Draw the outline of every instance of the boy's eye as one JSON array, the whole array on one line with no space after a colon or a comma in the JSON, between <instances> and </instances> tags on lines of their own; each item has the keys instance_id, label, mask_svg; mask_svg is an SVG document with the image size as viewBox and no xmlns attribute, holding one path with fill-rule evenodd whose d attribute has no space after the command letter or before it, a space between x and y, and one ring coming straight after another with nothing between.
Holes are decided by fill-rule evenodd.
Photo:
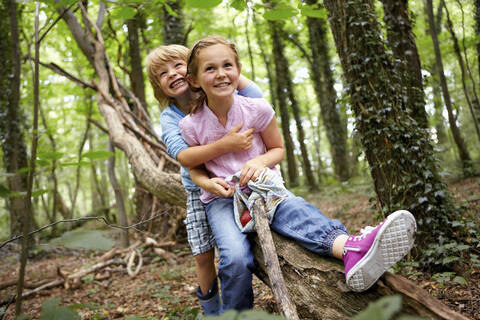
<instances>
[{"instance_id":1,"label":"boy's eye","mask_svg":"<svg viewBox=\"0 0 480 320\"><path fill-rule=\"evenodd\" d=\"M232 67L232 64L230 63L225 63L225 67Z\"/></svg>"},{"instance_id":2,"label":"boy's eye","mask_svg":"<svg viewBox=\"0 0 480 320\"><path fill-rule=\"evenodd\" d=\"M162 77L166 75L168 73L165 71L163 71L160 73L160 77Z\"/></svg>"},{"instance_id":3,"label":"boy's eye","mask_svg":"<svg viewBox=\"0 0 480 320\"><path fill-rule=\"evenodd\" d=\"M179 62L180 63L178 63L174 66L177 68L183 67L184 64Z\"/></svg>"},{"instance_id":4,"label":"boy's eye","mask_svg":"<svg viewBox=\"0 0 480 320\"><path fill-rule=\"evenodd\" d=\"M207 71L211 71L215 69L211 66L209 66L204 69Z\"/></svg>"}]
</instances>

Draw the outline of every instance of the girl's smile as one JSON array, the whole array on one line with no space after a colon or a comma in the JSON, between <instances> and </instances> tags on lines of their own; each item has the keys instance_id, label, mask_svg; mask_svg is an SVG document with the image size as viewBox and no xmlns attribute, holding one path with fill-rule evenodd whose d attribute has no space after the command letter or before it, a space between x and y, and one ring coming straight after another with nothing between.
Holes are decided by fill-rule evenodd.
<instances>
[{"instance_id":1,"label":"girl's smile","mask_svg":"<svg viewBox=\"0 0 480 320\"><path fill-rule=\"evenodd\" d=\"M207 96L209 101L209 106L211 101L220 98L231 98L231 97L238 85L240 73L240 67L236 62L234 54L230 48L222 44L218 44L201 49L198 55L198 71L193 80L193 85L202 88Z\"/></svg>"}]
</instances>

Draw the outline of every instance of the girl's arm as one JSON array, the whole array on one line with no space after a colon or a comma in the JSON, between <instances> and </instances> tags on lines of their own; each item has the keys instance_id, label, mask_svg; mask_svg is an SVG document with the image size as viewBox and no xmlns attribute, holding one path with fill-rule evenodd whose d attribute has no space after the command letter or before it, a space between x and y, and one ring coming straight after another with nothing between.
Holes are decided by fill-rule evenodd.
<instances>
[{"instance_id":1,"label":"girl's arm","mask_svg":"<svg viewBox=\"0 0 480 320\"><path fill-rule=\"evenodd\" d=\"M200 165L210 160L218 157L226 153L233 152L242 152L249 149L251 146L254 129L250 128L242 132L238 132L244 124L240 123L233 128L222 138L208 145L195 146L184 149L177 154L177 159L181 165L188 168L192 168Z\"/></svg>"},{"instance_id":2,"label":"girl's arm","mask_svg":"<svg viewBox=\"0 0 480 320\"><path fill-rule=\"evenodd\" d=\"M270 123L265 130L261 132L262 139L266 147L267 152L248 161L242 166L239 184L244 186L250 180L256 180L265 167L273 167L282 161L284 156L284 148L280 130L274 116Z\"/></svg>"},{"instance_id":3,"label":"girl's arm","mask_svg":"<svg viewBox=\"0 0 480 320\"><path fill-rule=\"evenodd\" d=\"M203 166L199 166L191 169L189 169L191 180L198 186L206 191L221 197L232 197L235 189L223 180L219 178L209 178L208 174Z\"/></svg>"}]
</instances>

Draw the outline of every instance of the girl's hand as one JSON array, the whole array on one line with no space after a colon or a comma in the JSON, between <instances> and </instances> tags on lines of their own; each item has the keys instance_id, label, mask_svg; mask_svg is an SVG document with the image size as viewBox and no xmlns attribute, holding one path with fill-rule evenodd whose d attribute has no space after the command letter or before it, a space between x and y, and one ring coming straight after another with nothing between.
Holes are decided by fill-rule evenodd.
<instances>
[{"instance_id":1,"label":"girl's hand","mask_svg":"<svg viewBox=\"0 0 480 320\"><path fill-rule=\"evenodd\" d=\"M242 168L239 182L241 186L246 185L250 180L254 181L259 177L261 173L266 167L263 163L263 162L256 158L255 158L248 161L244 164Z\"/></svg>"},{"instance_id":2,"label":"girl's hand","mask_svg":"<svg viewBox=\"0 0 480 320\"><path fill-rule=\"evenodd\" d=\"M252 143L253 135L254 131L253 127L242 132L239 132L243 125L243 123L239 123L228 132L221 140L225 147L227 152L242 152L247 150L251 147Z\"/></svg>"},{"instance_id":3,"label":"girl's hand","mask_svg":"<svg viewBox=\"0 0 480 320\"><path fill-rule=\"evenodd\" d=\"M210 183L207 185L209 186L204 189L207 191L220 197L229 197L233 196L234 191L234 187L228 184L228 183L221 179L217 177L209 179Z\"/></svg>"}]
</instances>

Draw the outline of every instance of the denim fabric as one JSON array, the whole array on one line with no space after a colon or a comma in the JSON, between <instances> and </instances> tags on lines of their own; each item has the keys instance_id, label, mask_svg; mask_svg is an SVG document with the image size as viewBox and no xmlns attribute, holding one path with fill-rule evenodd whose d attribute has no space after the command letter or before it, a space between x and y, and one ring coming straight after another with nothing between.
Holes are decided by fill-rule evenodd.
<instances>
[{"instance_id":1,"label":"denim fabric","mask_svg":"<svg viewBox=\"0 0 480 320\"><path fill-rule=\"evenodd\" d=\"M234 309L239 310L251 308L253 304L253 299L251 279L251 271L253 267L253 256L250 250L250 244L247 238L247 234L242 233L235 222L233 211L233 198L218 198L206 205L208 220L220 251L221 260L218 267L218 273L221 284L224 310ZM270 226L272 230L296 241L302 246L311 251L321 255L331 255L331 249L335 238L342 234L348 234L347 229L340 221L331 219L322 215L320 211L312 205L306 202L303 198L291 195L279 204L275 213L274 218Z\"/></svg>"},{"instance_id":2,"label":"denim fabric","mask_svg":"<svg viewBox=\"0 0 480 320\"><path fill-rule=\"evenodd\" d=\"M207 216L209 222L220 252L220 261L218 265L218 276L220 280L223 305L223 310L235 309L239 311L253 308L252 271L254 267L253 256L247 236L247 234L242 233L235 223L233 212L233 198L218 198L205 205Z\"/></svg>"},{"instance_id":3,"label":"denim fabric","mask_svg":"<svg viewBox=\"0 0 480 320\"><path fill-rule=\"evenodd\" d=\"M325 216L315 207L300 197L292 196L287 198L279 204L275 213L274 218L270 226L272 230L286 237L293 239L302 246L311 251L320 255L331 255L332 246L335 238L342 234L348 234L346 227L340 221L331 219Z\"/></svg>"}]
</instances>

